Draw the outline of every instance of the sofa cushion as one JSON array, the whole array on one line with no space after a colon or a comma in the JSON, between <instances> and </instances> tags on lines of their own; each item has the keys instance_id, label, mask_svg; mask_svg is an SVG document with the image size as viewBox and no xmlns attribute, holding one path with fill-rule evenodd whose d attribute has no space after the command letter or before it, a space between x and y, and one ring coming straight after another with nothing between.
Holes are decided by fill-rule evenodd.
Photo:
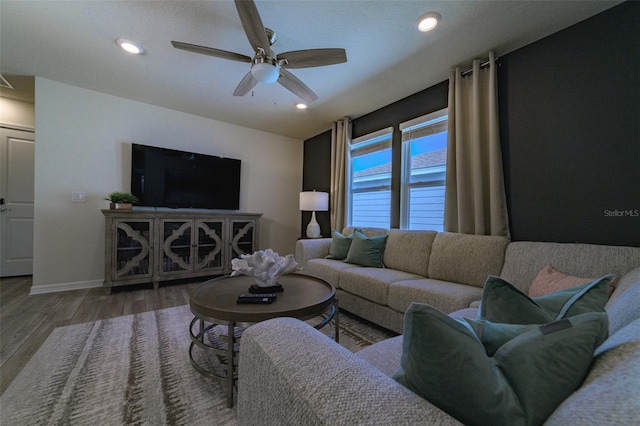
<instances>
[{"instance_id":1,"label":"sofa cushion","mask_svg":"<svg viewBox=\"0 0 640 426\"><path fill-rule=\"evenodd\" d=\"M356 264L361 266L374 267L380 268L384 267L383 260L383 255L387 239L387 235L369 237L357 229L353 234L353 239L344 262Z\"/></svg>"},{"instance_id":2,"label":"sofa cushion","mask_svg":"<svg viewBox=\"0 0 640 426\"><path fill-rule=\"evenodd\" d=\"M640 265L632 270L628 272L623 276L619 280L613 293L609 298L608 305L614 302L632 285L638 281L640 281Z\"/></svg>"},{"instance_id":3,"label":"sofa cushion","mask_svg":"<svg viewBox=\"0 0 640 426\"><path fill-rule=\"evenodd\" d=\"M640 418L640 318L627 325L609 338L596 350L593 363L589 372L581 387L561 404L546 421L545 425L554 426L577 425L637 425Z\"/></svg>"},{"instance_id":4,"label":"sofa cushion","mask_svg":"<svg viewBox=\"0 0 640 426\"><path fill-rule=\"evenodd\" d=\"M343 270L339 279L339 287L343 290L368 300L385 306L388 304L389 290L391 283L398 281L422 278L420 276L406 272L387 268L372 268L356 267Z\"/></svg>"},{"instance_id":5,"label":"sofa cushion","mask_svg":"<svg viewBox=\"0 0 640 426\"><path fill-rule=\"evenodd\" d=\"M429 260L432 245L437 233L436 231L418 231L393 229L388 231L388 237L384 253L384 264L386 267L412 273L427 277Z\"/></svg>"},{"instance_id":6,"label":"sofa cushion","mask_svg":"<svg viewBox=\"0 0 640 426\"><path fill-rule=\"evenodd\" d=\"M504 237L469 235L443 232L436 236L432 247L428 270L428 277L430 278L482 287L488 275L499 275L503 264L505 250L510 241Z\"/></svg>"},{"instance_id":7,"label":"sofa cushion","mask_svg":"<svg viewBox=\"0 0 640 426\"><path fill-rule=\"evenodd\" d=\"M357 265L345 263L341 260L319 258L309 260L301 272L308 275L321 279L327 282L337 288L339 287L339 278L342 271L348 269L357 267Z\"/></svg>"},{"instance_id":8,"label":"sofa cushion","mask_svg":"<svg viewBox=\"0 0 640 426\"><path fill-rule=\"evenodd\" d=\"M499 277L491 276L487 279L483 292L478 318L495 322L517 324L542 324L552 321L570 317L589 312L603 312L608 298L608 285L613 276L608 275L594 281L532 299L505 280Z\"/></svg>"},{"instance_id":9,"label":"sofa cushion","mask_svg":"<svg viewBox=\"0 0 640 426\"><path fill-rule=\"evenodd\" d=\"M608 325L606 313L589 313L543 325L517 325L501 324L490 330L485 324L471 320L452 318L430 306L416 303L411 305L405 316L405 329L400 370L394 377L401 383L464 423L480 425L524 425L541 424L565 398L580 386L588 372L596 347L606 339ZM493 356L489 356L482 341L491 342Z\"/></svg>"},{"instance_id":10,"label":"sofa cushion","mask_svg":"<svg viewBox=\"0 0 640 426\"><path fill-rule=\"evenodd\" d=\"M589 244L536 242L512 242L507 246L502 271L498 274L527 294L529 287L540 270L550 263L556 269L566 274L581 277L599 277L609 274L613 274L619 279L632 269L640 266L640 247L609 246Z\"/></svg>"},{"instance_id":11,"label":"sofa cushion","mask_svg":"<svg viewBox=\"0 0 640 426\"><path fill-rule=\"evenodd\" d=\"M606 310L609 316L610 322L609 330L611 335L615 334L619 330L628 324L640 318L640 277L636 282L627 287L623 297L618 297L606 305Z\"/></svg>"},{"instance_id":12,"label":"sofa cushion","mask_svg":"<svg viewBox=\"0 0 640 426\"><path fill-rule=\"evenodd\" d=\"M405 312L412 302L419 302L429 304L446 313L449 313L464 308L468 307L470 303L481 298L482 294L482 289L478 287L427 278L422 279L399 281L392 283L389 289L389 296L388 303L390 307L400 312Z\"/></svg>"},{"instance_id":13,"label":"sofa cushion","mask_svg":"<svg viewBox=\"0 0 640 426\"><path fill-rule=\"evenodd\" d=\"M350 236L357 230L361 231L361 232L370 237L375 236L386 235L389 230L384 228L370 227L350 227L352 226L343 228L342 234L346 236Z\"/></svg>"},{"instance_id":14,"label":"sofa cushion","mask_svg":"<svg viewBox=\"0 0 640 426\"><path fill-rule=\"evenodd\" d=\"M353 236L351 235L348 237L335 230L332 230L332 239L331 244L329 250L329 254L325 257L328 259L344 260L347 256L350 247L353 240Z\"/></svg>"},{"instance_id":15,"label":"sofa cushion","mask_svg":"<svg viewBox=\"0 0 640 426\"><path fill-rule=\"evenodd\" d=\"M392 337L366 347L356 352L355 354L362 359L368 362L390 377L397 373L401 358L402 352L402 341L403 337L401 334L400 336Z\"/></svg>"}]
</instances>

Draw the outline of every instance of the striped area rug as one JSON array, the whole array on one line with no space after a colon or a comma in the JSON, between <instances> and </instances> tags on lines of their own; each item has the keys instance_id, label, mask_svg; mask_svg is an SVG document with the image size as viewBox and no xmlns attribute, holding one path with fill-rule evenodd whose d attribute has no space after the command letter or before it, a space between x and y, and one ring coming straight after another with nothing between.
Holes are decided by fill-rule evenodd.
<instances>
[{"instance_id":1,"label":"striped area rug","mask_svg":"<svg viewBox=\"0 0 640 426\"><path fill-rule=\"evenodd\" d=\"M188 305L65 327L56 328L0 398L0 424L17 426L28 425L236 425L235 410L226 408L224 388L219 382L204 377L195 371L189 361L187 351L190 341L188 328L192 315ZM356 351L377 341L393 336L393 333L373 326L343 312L341 316L341 344L351 350Z\"/></svg>"}]
</instances>

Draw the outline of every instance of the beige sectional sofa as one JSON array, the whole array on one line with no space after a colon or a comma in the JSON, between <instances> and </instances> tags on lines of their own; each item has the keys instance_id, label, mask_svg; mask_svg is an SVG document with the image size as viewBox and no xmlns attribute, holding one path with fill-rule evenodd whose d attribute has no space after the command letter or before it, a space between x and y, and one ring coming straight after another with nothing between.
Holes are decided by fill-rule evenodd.
<instances>
[{"instance_id":1,"label":"beige sectional sofa","mask_svg":"<svg viewBox=\"0 0 640 426\"><path fill-rule=\"evenodd\" d=\"M526 293L531 283L541 269L550 264L558 270L578 277L598 277L611 273L616 275L618 285L606 306L609 319L609 337L596 351L592 365L581 387L556 408L545 425L637 424L640 417L640 247L624 247L536 242L510 242L502 238L430 232L390 230L384 257L385 268L365 268L326 258L330 240L299 240L296 255L306 273L323 278L337 287L340 307L388 328L402 333L402 310L413 300L431 304L453 316L475 317L476 308L469 306L481 296L483 283L489 274L500 275ZM403 336L388 339L353 354L303 322L289 318L279 318L254 325L245 332L242 340L239 370L237 414L240 424L317 425L369 425L460 424L457 420L391 378L398 370L401 361ZM364 229L368 235L387 231Z\"/></svg>"},{"instance_id":2,"label":"beige sectional sofa","mask_svg":"<svg viewBox=\"0 0 640 426\"><path fill-rule=\"evenodd\" d=\"M549 264L563 273L581 277L599 277L613 272L618 278L640 264L640 248L535 242L512 242L503 237L469 235L431 231L387 230L376 228L362 228L366 236L388 235L383 256L384 268L363 267L340 260L327 259L332 238L298 240L296 247L296 259L302 266L302 273L324 279L335 287L341 308L398 333L402 333L404 313L412 301L427 303L446 313L468 308L481 298L484 282L489 275L501 276L525 292L540 270ZM343 235L351 235L353 228L344 228Z\"/></svg>"}]
</instances>

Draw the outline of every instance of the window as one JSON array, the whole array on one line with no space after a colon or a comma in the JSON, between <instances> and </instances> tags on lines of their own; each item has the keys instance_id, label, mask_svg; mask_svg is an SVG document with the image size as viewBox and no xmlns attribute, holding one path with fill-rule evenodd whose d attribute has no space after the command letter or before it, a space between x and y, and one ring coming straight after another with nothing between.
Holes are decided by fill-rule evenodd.
<instances>
[{"instance_id":1,"label":"window","mask_svg":"<svg viewBox=\"0 0 640 426\"><path fill-rule=\"evenodd\" d=\"M348 169L347 223L352 226L389 228L391 215L392 137L392 128L387 128L371 134L354 139L351 144L349 151Z\"/></svg>"},{"instance_id":2,"label":"window","mask_svg":"<svg viewBox=\"0 0 640 426\"><path fill-rule=\"evenodd\" d=\"M444 109L400 124L400 129L402 133L402 162L400 228L404 229L444 231L444 219L445 175L446 169L448 110Z\"/></svg>"}]
</instances>

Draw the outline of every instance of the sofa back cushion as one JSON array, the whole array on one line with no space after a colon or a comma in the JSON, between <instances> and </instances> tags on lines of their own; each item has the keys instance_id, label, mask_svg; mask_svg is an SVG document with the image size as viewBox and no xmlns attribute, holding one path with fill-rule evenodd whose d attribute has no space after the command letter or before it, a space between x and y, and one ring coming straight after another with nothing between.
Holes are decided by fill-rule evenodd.
<instances>
[{"instance_id":1,"label":"sofa back cushion","mask_svg":"<svg viewBox=\"0 0 640 426\"><path fill-rule=\"evenodd\" d=\"M610 246L568 243L530 242L513 242L507 247L504 262L500 276L514 285L524 292L528 294L530 285L541 270L548 265L563 273L579 277L599 277L609 274L614 274L616 279L620 280L624 274L640 265L640 247Z\"/></svg>"},{"instance_id":2,"label":"sofa back cushion","mask_svg":"<svg viewBox=\"0 0 640 426\"><path fill-rule=\"evenodd\" d=\"M627 286L624 282L622 283L626 287L619 289L624 291L624 295L616 298L611 297L605 308L609 316L609 334L615 334L623 327L640 318L640 277L636 276L635 280L632 284ZM625 277L630 277L631 273L628 273ZM639 267L634 271L640 271Z\"/></svg>"},{"instance_id":3,"label":"sofa back cushion","mask_svg":"<svg viewBox=\"0 0 640 426\"><path fill-rule=\"evenodd\" d=\"M608 305L612 303L616 300L630 287L640 280L640 265L628 272L618 280L615 290L609 299Z\"/></svg>"},{"instance_id":4,"label":"sofa back cushion","mask_svg":"<svg viewBox=\"0 0 640 426\"><path fill-rule=\"evenodd\" d=\"M358 230L367 236L370 237L386 235L389 230L384 228L366 227L345 227L342 232L343 235L347 237L353 234L356 229Z\"/></svg>"},{"instance_id":5,"label":"sofa back cushion","mask_svg":"<svg viewBox=\"0 0 640 426\"><path fill-rule=\"evenodd\" d=\"M426 277L428 273L428 266L433 242L437 234L437 231L417 231L392 229L388 231L388 236L383 260L385 267L412 273Z\"/></svg>"},{"instance_id":6,"label":"sofa back cushion","mask_svg":"<svg viewBox=\"0 0 640 426\"><path fill-rule=\"evenodd\" d=\"M507 237L470 235L444 232L437 235L433 243L428 269L428 274L430 278L482 287L489 275L499 275L503 264L505 251L509 241Z\"/></svg>"}]
</instances>

